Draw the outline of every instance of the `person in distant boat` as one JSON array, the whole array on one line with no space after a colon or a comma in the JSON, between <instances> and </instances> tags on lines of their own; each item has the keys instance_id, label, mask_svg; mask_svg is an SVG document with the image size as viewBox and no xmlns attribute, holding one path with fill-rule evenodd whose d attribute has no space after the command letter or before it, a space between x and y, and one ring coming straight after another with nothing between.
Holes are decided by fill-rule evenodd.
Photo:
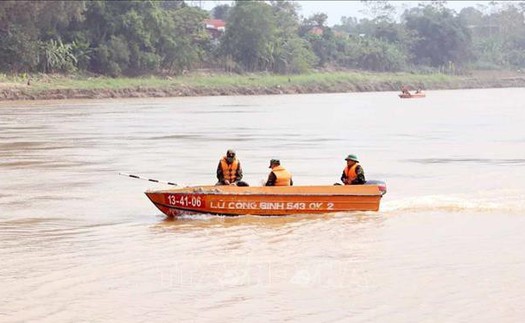
<instances>
[{"instance_id":1,"label":"person in distant boat","mask_svg":"<svg viewBox=\"0 0 525 323\"><path fill-rule=\"evenodd\" d=\"M217 175L218 181L215 185L226 185L249 186L246 182L241 181L243 174L240 162L236 157L236 153L233 149L228 149L226 154L219 162L217 169Z\"/></svg>"},{"instance_id":2,"label":"person in distant boat","mask_svg":"<svg viewBox=\"0 0 525 323\"><path fill-rule=\"evenodd\" d=\"M418 94L422 92L421 88L418 88L415 93Z\"/></svg>"},{"instance_id":3,"label":"person in distant boat","mask_svg":"<svg viewBox=\"0 0 525 323\"><path fill-rule=\"evenodd\" d=\"M402 86L401 90L403 94L405 94L410 95L410 93L408 89L408 86Z\"/></svg>"},{"instance_id":4,"label":"person in distant boat","mask_svg":"<svg viewBox=\"0 0 525 323\"><path fill-rule=\"evenodd\" d=\"M366 183L363 167L359 163L357 156L353 154L349 154L345 159L347 161L347 165L343 171L341 178L341 180L345 185L362 184Z\"/></svg>"},{"instance_id":5,"label":"person in distant boat","mask_svg":"<svg viewBox=\"0 0 525 323\"><path fill-rule=\"evenodd\" d=\"M280 160L276 159L271 159L269 168L272 169L264 186L293 186L292 174L280 165Z\"/></svg>"}]
</instances>

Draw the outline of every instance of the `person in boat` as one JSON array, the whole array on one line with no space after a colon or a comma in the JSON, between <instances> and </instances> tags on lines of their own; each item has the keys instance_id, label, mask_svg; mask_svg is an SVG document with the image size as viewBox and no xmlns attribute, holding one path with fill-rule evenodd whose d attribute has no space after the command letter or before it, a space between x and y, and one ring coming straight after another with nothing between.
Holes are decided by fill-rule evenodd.
<instances>
[{"instance_id":1,"label":"person in boat","mask_svg":"<svg viewBox=\"0 0 525 323\"><path fill-rule=\"evenodd\" d=\"M246 182L241 181L243 174L240 162L236 157L236 153L233 149L228 149L226 153L219 162L217 169L217 175L218 181L215 185L226 185L249 186Z\"/></svg>"},{"instance_id":2,"label":"person in boat","mask_svg":"<svg viewBox=\"0 0 525 323\"><path fill-rule=\"evenodd\" d=\"M271 159L269 168L272 169L264 186L293 186L292 174L280 165L280 160L276 159Z\"/></svg>"},{"instance_id":3,"label":"person in boat","mask_svg":"<svg viewBox=\"0 0 525 323\"><path fill-rule=\"evenodd\" d=\"M410 95L410 93L408 89L408 86L402 86L401 90L402 92L402 94Z\"/></svg>"},{"instance_id":4,"label":"person in boat","mask_svg":"<svg viewBox=\"0 0 525 323\"><path fill-rule=\"evenodd\" d=\"M422 92L421 88L418 88L415 93L417 94L422 93Z\"/></svg>"},{"instance_id":5,"label":"person in boat","mask_svg":"<svg viewBox=\"0 0 525 323\"><path fill-rule=\"evenodd\" d=\"M364 184L366 183L363 167L359 163L357 156L353 154L349 154L345 159L347 163L347 165L343 171L341 178L341 180L345 185Z\"/></svg>"}]
</instances>

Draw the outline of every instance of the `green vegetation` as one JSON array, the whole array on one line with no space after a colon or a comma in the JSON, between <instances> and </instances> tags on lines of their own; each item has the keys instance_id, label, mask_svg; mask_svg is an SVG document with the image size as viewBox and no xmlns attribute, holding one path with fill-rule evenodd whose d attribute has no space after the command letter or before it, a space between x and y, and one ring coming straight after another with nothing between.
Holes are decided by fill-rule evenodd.
<instances>
[{"instance_id":1,"label":"green vegetation","mask_svg":"<svg viewBox=\"0 0 525 323\"><path fill-rule=\"evenodd\" d=\"M49 76L40 74L33 78L30 89L33 94L49 90L64 90L68 89L85 90L101 89L108 90L150 88L161 89L174 88L182 86L197 89L249 88L258 87L285 87L297 86L306 87L313 86L321 88L326 88L334 85L347 86L358 86L362 84L397 84L395 89L403 84L439 84L459 79L455 76L436 74L383 73L344 72L317 72L290 76L266 73L260 74L242 74L185 75L173 79L154 76L147 76L128 78L123 77L115 78L102 76L98 77L69 77L57 75ZM7 83L23 88L27 81L27 77L0 75L0 82Z\"/></svg>"},{"instance_id":2,"label":"green vegetation","mask_svg":"<svg viewBox=\"0 0 525 323\"><path fill-rule=\"evenodd\" d=\"M287 75L307 73L324 68L384 72L400 72L464 74L473 68L498 69L525 69L525 2L490 3L466 8L459 12L446 8L446 1L426 1L413 8L405 10L397 19L394 6L388 1L363 1L369 10L370 19L342 18L341 24L330 27L326 26L327 14L320 13L304 18L298 15L298 2L284 0L264 1L235 1L231 5L218 5L210 12L188 5L192 2L140 0L135 1L0 1L0 71L9 74L73 74L135 77L158 74L158 78L147 78L148 86L172 86L176 81L162 81L162 76L181 75L204 68L241 74L257 72ZM217 39L205 30L204 22L208 18L221 18L226 20L226 31ZM96 78L97 82L111 88L134 82L123 78L115 83L108 80ZM89 87L91 83L85 80L70 80L62 85L66 87L73 84ZM135 81L138 87L146 80L142 78ZM187 82L190 78L182 78L182 82Z\"/></svg>"}]
</instances>

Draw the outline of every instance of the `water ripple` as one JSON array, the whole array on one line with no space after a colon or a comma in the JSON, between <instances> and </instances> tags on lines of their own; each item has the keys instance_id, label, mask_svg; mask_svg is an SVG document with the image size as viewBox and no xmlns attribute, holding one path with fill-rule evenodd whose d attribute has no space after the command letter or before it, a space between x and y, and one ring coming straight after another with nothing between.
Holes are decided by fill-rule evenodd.
<instances>
[{"instance_id":1,"label":"water ripple","mask_svg":"<svg viewBox=\"0 0 525 323\"><path fill-rule=\"evenodd\" d=\"M403 161L416 163L423 164L436 164L459 163L470 163L492 165L506 166L511 165L525 165L525 159L520 158L510 159L499 159L477 158L424 158L420 159L410 159L400 160Z\"/></svg>"}]
</instances>

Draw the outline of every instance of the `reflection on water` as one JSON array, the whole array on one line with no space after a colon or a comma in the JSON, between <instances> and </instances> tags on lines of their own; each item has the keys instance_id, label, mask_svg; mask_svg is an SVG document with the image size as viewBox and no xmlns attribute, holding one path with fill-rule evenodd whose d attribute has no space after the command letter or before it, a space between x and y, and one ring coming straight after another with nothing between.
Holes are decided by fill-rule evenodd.
<instances>
[{"instance_id":1,"label":"reflection on water","mask_svg":"<svg viewBox=\"0 0 525 323\"><path fill-rule=\"evenodd\" d=\"M435 91L422 100L399 100L396 93L374 93L83 101L0 102L0 268L0 321L174 321L286 321L384 321L393 322L420 321L518 321L524 316L525 258L521 249L525 227L524 144L522 129L525 115L515 102L525 102L525 91L518 89ZM164 186L117 176L120 171L187 185L214 183L217 164L228 148L236 149L249 184L258 185L267 175L269 158L278 158L293 173L295 185L332 184L338 181L348 153L358 154L368 179L384 179L389 187L380 211L280 217L192 215L168 220L143 195L144 190Z\"/></svg>"},{"instance_id":2,"label":"reflection on water","mask_svg":"<svg viewBox=\"0 0 525 323\"><path fill-rule=\"evenodd\" d=\"M169 217L164 218L161 222L157 223L154 227L162 231L172 232L185 231L197 231L200 233L206 229L235 227L235 229L243 227L247 228L254 227L276 229L288 228L291 226L300 226L304 225L308 226L313 223L320 222L333 221L340 218L348 218L349 213L340 213L338 214L330 214L322 215L310 214L287 216L272 216L268 217L264 216L217 216L206 214L187 215L175 218ZM374 212L355 212L350 214L352 216L345 222L354 223L370 221L376 222L380 220L379 216Z\"/></svg>"}]
</instances>

